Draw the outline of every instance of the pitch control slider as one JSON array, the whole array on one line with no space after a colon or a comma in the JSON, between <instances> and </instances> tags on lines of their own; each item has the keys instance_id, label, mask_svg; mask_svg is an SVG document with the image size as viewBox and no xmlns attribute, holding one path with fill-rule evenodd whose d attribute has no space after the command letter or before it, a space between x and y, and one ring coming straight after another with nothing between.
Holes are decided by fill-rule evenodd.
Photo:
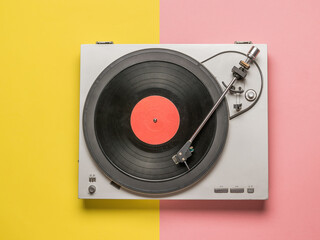
<instances>
[{"instance_id":1,"label":"pitch control slider","mask_svg":"<svg viewBox=\"0 0 320 240\"><path fill-rule=\"evenodd\" d=\"M192 153L194 150L191 144L213 114L220 104L224 99L225 96L232 87L234 83L238 80L243 80L246 76L251 64L255 59L259 53L260 51L257 47L253 46L252 46L246 56L247 56L246 60L239 63L240 67L233 66L232 70L233 74L233 78L232 80L226 88L218 100L207 115L191 137L183 146L178 152L177 154L172 157L173 160L175 164L184 163L188 169L189 171L190 169L186 161L190 156L191 158Z\"/></svg>"}]
</instances>

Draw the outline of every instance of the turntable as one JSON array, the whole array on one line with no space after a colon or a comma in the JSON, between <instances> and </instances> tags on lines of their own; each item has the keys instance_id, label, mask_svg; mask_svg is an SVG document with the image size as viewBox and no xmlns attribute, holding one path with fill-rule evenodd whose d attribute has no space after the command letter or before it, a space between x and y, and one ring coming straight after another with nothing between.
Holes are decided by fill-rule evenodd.
<instances>
[{"instance_id":1,"label":"turntable","mask_svg":"<svg viewBox=\"0 0 320 240\"><path fill-rule=\"evenodd\" d=\"M189 44L119 45L106 43L81 45L80 114L79 145L79 198L88 199L139 199L148 198L171 199L268 199L268 149L267 46L263 44L203 44L199 45Z\"/></svg>"}]
</instances>

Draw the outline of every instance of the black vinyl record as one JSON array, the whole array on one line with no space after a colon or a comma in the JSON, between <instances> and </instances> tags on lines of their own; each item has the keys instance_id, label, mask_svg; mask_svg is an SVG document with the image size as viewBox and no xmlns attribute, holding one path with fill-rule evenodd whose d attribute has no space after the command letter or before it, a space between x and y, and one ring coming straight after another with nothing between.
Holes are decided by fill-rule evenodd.
<instances>
[{"instance_id":1,"label":"black vinyl record","mask_svg":"<svg viewBox=\"0 0 320 240\"><path fill-rule=\"evenodd\" d=\"M86 100L83 117L83 129L88 148L93 158L104 173L113 181L121 186L140 193L159 194L168 193L182 189L191 185L205 175L218 158L224 146L227 136L229 116L226 101L222 103L194 141L193 145L195 150L192 156L187 161L191 169L189 171L184 164L175 164L171 159L191 136L200 124L222 93L219 84L203 65L188 56L175 51L163 49L146 49L127 54L107 67L98 77L89 92ZM178 110L180 118L179 128L174 136L166 142L159 144L150 144L140 140L133 131L130 122L131 113L138 102L149 96L161 96L171 101Z\"/></svg>"}]
</instances>

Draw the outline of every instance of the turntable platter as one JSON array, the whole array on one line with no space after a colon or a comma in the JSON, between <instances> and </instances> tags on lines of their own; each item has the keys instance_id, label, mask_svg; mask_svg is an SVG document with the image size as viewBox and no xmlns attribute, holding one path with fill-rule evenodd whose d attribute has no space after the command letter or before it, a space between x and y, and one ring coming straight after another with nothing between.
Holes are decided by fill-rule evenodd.
<instances>
[{"instance_id":1,"label":"turntable platter","mask_svg":"<svg viewBox=\"0 0 320 240\"><path fill-rule=\"evenodd\" d=\"M172 161L172 157L192 134L221 95L222 91L216 80L204 66L195 60L181 53L164 49L146 49L131 53L120 58L106 68L98 77L88 93L83 114L83 131L88 148L93 158L103 172L114 182L123 187L136 192L154 194L162 194L180 190L194 184L206 174L218 158L224 146L227 136L229 116L225 99L193 144L196 150L188 162L190 170L181 164L177 165Z\"/></svg>"}]
</instances>

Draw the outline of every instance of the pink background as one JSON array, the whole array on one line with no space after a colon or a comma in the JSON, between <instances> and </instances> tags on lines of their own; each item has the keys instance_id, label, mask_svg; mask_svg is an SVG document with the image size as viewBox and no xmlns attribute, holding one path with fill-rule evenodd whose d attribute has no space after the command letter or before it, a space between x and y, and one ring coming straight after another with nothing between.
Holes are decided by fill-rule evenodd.
<instances>
[{"instance_id":1,"label":"pink background","mask_svg":"<svg viewBox=\"0 0 320 240\"><path fill-rule=\"evenodd\" d=\"M267 43L269 59L269 155L270 184L269 201L160 201L160 239L259 239L320 239L320 128L320 79L320 2L315 0L300 1L278 0L261 1L215 0L160 0L160 43L231 43L235 40L250 40L256 43Z\"/></svg>"}]
</instances>

